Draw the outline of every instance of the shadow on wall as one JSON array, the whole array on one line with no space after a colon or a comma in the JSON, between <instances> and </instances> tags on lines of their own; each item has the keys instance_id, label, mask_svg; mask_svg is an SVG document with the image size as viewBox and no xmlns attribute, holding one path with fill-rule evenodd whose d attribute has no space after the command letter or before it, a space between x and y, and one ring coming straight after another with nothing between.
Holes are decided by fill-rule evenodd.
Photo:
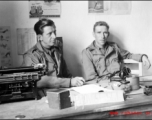
<instances>
[{"instance_id":1,"label":"shadow on wall","mask_svg":"<svg viewBox=\"0 0 152 120\"><path fill-rule=\"evenodd\" d=\"M118 47L125 48L125 46L122 41L124 40L121 40L116 36L111 33L110 32L110 37L109 35L108 41L114 42L118 44L120 46Z\"/></svg>"},{"instance_id":2,"label":"shadow on wall","mask_svg":"<svg viewBox=\"0 0 152 120\"><path fill-rule=\"evenodd\" d=\"M83 76L83 72L82 63L80 57L81 57L81 53L78 52L78 47L75 47L75 45L71 43L65 43L64 41L63 49L64 47L63 51L64 49L64 58L66 62L67 66L69 70L72 74L74 76Z\"/></svg>"},{"instance_id":3,"label":"shadow on wall","mask_svg":"<svg viewBox=\"0 0 152 120\"><path fill-rule=\"evenodd\" d=\"M81 52L77 52L79 51L78 49L80 48L76 47L76 45L71 43L67 43L63 40L64 41L63 46L64 50L63 48L64 52L64 58L68 67L69 71L71 72L73 76L82 76L84 77L85 75L84 70L82 64L82 56ZM121 48L124 48L124 46L122 42L122 40L121 40L112 34L110 34L108 41L116 42ZM91 45L92 40L90 43ZM79 44L81 44L80 42ZM84 47L83 49L85 49Z\"/></svg>"},{"instance_id":4,"label":"shadow on wall","mask_svg":"<svg viewBox=\"0 0 152 120\"><path fill-rule=\"evenodd\" d=\"M126 47L123 43L122 41L124 40L122 38L121 40L112 34L110 34L108 41L116 42L121 48L125 48L124 49L129 51L130 52L128 49L125 49ZM148 69L144 66L142 64L143 68L142 66L142 72L143 76L150 75L152 75L151 70L152 72L152 67L151 65L150 69ZM152 61L150 61L151 63L152 65ZM145 52L145 54L146 54L146 53Z\"/></svg>"}]
</instances>

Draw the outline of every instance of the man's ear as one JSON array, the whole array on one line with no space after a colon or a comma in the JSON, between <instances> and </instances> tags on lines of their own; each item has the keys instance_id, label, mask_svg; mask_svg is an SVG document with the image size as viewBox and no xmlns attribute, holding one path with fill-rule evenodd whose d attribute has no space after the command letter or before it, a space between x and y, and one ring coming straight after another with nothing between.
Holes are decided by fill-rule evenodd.
<instances>
[{"instance_id":1,"label":"man's ear","mask_svg":"<svg viewBox=\"0 0 152 120\"><path fill-rule=\"evenodd\" d=\"M110 32L108 32L108 38L110 36Z\"/></svg>"},{"instance_id":2,"label":"man's ear","mask_svg":"<svg viewBox=\"0 0 152 120\"><path fill-rule=\"evenodd\" d=\"M37 35L37 39L38 41L42 41L43 39L42 40L42 35Z\"/></svg>"}]
</instances>

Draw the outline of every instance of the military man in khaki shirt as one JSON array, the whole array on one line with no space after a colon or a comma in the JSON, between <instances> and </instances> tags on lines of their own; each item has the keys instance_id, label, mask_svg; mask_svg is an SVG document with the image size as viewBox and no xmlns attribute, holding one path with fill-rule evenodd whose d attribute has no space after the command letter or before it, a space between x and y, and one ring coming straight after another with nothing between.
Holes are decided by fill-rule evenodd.
<instances>
[{"instance_id":1,"label":"military man in khaki shirt","mask_svg":"<svg viewBox=\"0 0 152 120\"><path fill-rule=\"evenodd\" d=\"M133 54L119 47L116 43L107 41L108 38L110 34L109 31L109 26L106 22L102 21L98 21L100 22L96 22L93 29L93 34L95 38L95 39L87 48L82 51L82 57L83 65L85 76L86 81L92 83L100 83L101 81L109 79L110 76L115 73L120 71L122 61L124 60L122 59L132 59L143 63L148 68L150 68L151 65L148 59L147 55L143 54Z\"/></svg>"},{"instance_id":2,"label":"military man in khaki shirt","mask_svg":"<svg viewBox=\"0 0 152 120\"><path fill-rule=\"evenodd\" d=\"M32 66L40 63L45 65L45 69L47 73L47 75L42 76L41 81L40 79L37 83L37 87L40 88L52 88L69 87L82 86L85 82L85 80L81 77L73 77L69 71L68 71L66 63L63 57L62 51L59 45L61 44L59 40L56 39L56 27L53 21L48 19L42 18L44 19L40 19L34 26L34 29L37 35L38 40L37 44L25 53L24 56L23 66Z\"/></svg>"}]
</instances>

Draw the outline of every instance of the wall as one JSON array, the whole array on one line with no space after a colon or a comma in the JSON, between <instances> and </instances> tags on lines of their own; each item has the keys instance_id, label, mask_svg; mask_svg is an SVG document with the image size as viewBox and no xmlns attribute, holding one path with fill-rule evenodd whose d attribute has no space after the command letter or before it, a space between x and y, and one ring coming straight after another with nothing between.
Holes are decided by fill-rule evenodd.
<instances>
[{"instance_id":1,"label":"wall","mask_svg":"<svg viewBox=\"0 0 152 120\"><path fill-rule=\"evenodd\" d=\"M93 26L96 21L101 20L106 21L110 26L110 31L111 35L108 39L118 43L122 47L128 50L133 53L144 53L148 55L152 64L152 56L151 51L152 39L151 41L152 35L151 33L152 29L152 13L151 15L152 7L152 1L132 1L132 9L131 14L127 15L106 15L92 14L88 14L88 1L61 1L61 18L49 18L55 21L57 28L57 35L63 37L64 43L64 56L68 66L71 72L75 76L83 76L83 72L81 62L81 51L89 45L94 39L92 35L92 30ZM0 1L0 26L10 26L11 28L12 51L12 55L13 66L20 66L22 62L22 56L17 55L17 45L16 28L29 28L33 27L38 20L38 18L29 18L29 10L28 1ZM148 70L144 69L143 73L146 75L152 74L152 67Z\"/></svg>"}]
</instances>

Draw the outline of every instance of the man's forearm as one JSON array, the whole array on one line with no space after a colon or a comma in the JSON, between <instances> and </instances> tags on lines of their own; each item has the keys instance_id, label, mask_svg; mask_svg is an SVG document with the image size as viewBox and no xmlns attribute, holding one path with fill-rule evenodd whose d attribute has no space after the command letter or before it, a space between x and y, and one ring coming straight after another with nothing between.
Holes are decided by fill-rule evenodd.
<instances>
[{"instance_id":1,"label":"man's forearm","mask_svg":"<svg viewBox=\"0 0 152 120\"><path fill-rule=\"evenodd\" d=\"M70 87L70 78L59 78L54 76L50 76L44 75L46 76L42 76L41 78L37 83L37 87L40 88L55 88L66 87Z\"/></svg>"},{"instance_id":2,"label":"man's forearm","mask_svg":"<svg viewBox=\"0 0 152 120\"><path fill-rule=\"evenodd\" d=\"M139 62L142 62L142 56L145 54L132 54L128 55L127 59L128 57L128 59L132 59Z\"/></svg>"}]
</instances>

